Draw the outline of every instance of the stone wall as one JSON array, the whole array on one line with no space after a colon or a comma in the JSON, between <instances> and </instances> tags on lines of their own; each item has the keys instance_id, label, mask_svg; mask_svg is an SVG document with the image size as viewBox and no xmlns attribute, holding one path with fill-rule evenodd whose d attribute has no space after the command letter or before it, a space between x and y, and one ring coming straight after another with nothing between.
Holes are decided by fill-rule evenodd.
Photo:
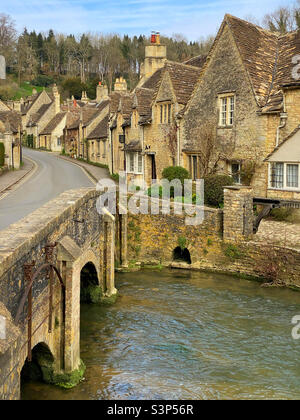
<instances>
[{"instance_id":1,"label":"stone wall","mask_svg":"<svg viewBox=\"0 0 300 420\"><path fill-rule=\"evenodd\" d=\"M252 189L248 187L231 187L225 189L225 200L224 211L210 208L204 208L204 222L198 226L191 226L185 225L185 215L128 215L128 230L127 234L129 267L134 268L142 266L154 266L161 265L175 268L196 269L235 274L239 276L248 276L281 285L300 288L300 253L299 244L281 244L270 241L261 241L261 235L253 236L253 212ZM187 248L191 258L191 264L175 261L173 252L178 247Z\"/></svg>"},{"instance_id":2,"label":"stone wall","mask_svg":"<svg viewBox=\"0 0 300 420\"><path fill-rule=\"evenodd\" d=\"M99 193L92 189L80 189L66 192L34 212L27 217L0 233L0 316L5 310L9 321L6 340L1 340L0 355L0 399L17 399L19 395L20 373L27 356L27 302L23 309L19 320L16 319L21 300L24 295L27 286L24 270L25 265L34 261L33 273L47 262L46 249L49 244L55 244L52 262L60 272L65 285L65 322L63 318L63 303L62 290L59 282L55 276L53 294L52 332L48 330L49 314L49 280L46 269L40 273L33 285L32 293L33 297L32 338L31 348L40 343L46 344L55 359L51 373L58 383L69 381L73 374L81 369L79 328L80 324L80 278L82 267L91 262L96 269L103 298L110 298L117 293L114 284L114 217L109 214L99 215L96 206Z\"/></svg>"}]
</instances>

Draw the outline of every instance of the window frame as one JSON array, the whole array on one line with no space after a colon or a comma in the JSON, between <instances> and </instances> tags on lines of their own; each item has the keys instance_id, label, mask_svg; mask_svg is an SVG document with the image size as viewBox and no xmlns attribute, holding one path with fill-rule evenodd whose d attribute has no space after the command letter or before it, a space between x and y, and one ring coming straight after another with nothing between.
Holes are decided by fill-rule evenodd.
<instances>
[{"instance_id":1,"label":"window frame","mask_svg":"<svg viewBox=\"0 0 300 420\"><path fill-rule=\"evenodd\" d=\"M294 162L269 162L268 169L268 189L270 190L289 191L300 192L300 163ZM281 187L273 187L272 184L272 165L276 165L274 164L282 164L283 166L283 186ZM298 166L298 187L290 187L286 184L288 184L288 176L287 169L289 165L293 165Z\"/></svg>"},{"instance_id":2,"label":"window frame","mask_svg":"<svg viewBox=\"0 0 300 420\"><path fill-rule=\"evenodd\" d=\"M126 168L129 168L125 171L130 174L142 175L143 174L144 166L144 161L143 156L141 152L126 152ZM133 161L130 160L133 158ZM131 165L133 162L133 166ZM141 169L141 171L138 170Z\"/></svg>"},{"instance_id":3,"label":"window frame","mask_svg":"<svg viewBox=\"0 0 300 420\"><path fill-rule=\"evenodd\" d=\"M218 125L221 128L226 128L224 127L232 128L234 124L236 108L236 95L233 93L227 93L225 94L220 94L218 97L219 120ZM224 122L224 118L225 116L225 120Z\"/></svg>"},{"instance_id":4,"label":"window frame","mask_svg":"<svg viewBox=\"0 0 300 420\"><path fill-rule=\"evenodd\" d=\"M159 104L159 112L160 116L159 120L161 125L166 125L171 124L172 118L172 106L173 106L172 102L164 102Z\"/></svg>"}]
</instances>

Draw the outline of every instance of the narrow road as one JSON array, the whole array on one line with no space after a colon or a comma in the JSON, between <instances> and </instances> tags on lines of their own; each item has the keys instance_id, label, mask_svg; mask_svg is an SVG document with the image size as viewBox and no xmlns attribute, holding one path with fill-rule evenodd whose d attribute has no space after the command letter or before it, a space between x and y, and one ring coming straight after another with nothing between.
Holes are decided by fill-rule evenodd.
<instances>
[{"instance_id":1,"label":"narrow road","mask_svg":"<svg viewBox=\"0 0 300 420\"><path fill-rule=\"evenodd\" d=\"M0 230L4 229L14 222L18 221L60 194L67 190L85 187L94 187L93 183L80 167L61 159L57 156L42 152L27 149L23 149L23 153L24 157L28 157L35 161L37 165L37 169L33 175L16 189L11 192L0 200Z\"/></svg>"}]
</instances>

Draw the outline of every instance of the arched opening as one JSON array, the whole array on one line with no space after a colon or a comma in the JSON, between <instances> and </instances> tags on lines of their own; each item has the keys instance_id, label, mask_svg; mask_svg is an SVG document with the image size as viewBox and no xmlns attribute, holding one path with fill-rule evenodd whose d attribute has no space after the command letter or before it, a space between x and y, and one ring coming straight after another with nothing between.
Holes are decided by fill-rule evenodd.
<instances>
[{"instance_id":1,"label":"arched opening","mask_svg":"<svg viewBox=\"0 0 300 420\"><path fill-rule=\"evenodd\" d=\"M191 258L189 250L187 248L183 249L180 247L176 247L173 252L173 261L184 262L188 264L191 264Z\"/></svg>"},{"instance_id":2,"label":"arched opening","mask_svg":"<svg viewBox=\"0 0 300 420\"><path fill-rule=\"evenodd\" d=\"M53 378L53 368L54 358L48 346L44 343L40 343L32 349L32 361L29 362L27 358L25 362L21 372L21 391L25 384L29 382L42 382L51 383Z\"/></svg>"},{"instance_id":3,"label":"arched opening","mask_svg":"<svg viewBox=\"0 0 300 420\"><path fill-rule=\"evenodd\" d=\"M95 267L93 263L89 262L82 268L80 276L80 301L83 303L99 303L102 295L102 291L99 284L98 275Z\"/></svg>"}]
</instances>

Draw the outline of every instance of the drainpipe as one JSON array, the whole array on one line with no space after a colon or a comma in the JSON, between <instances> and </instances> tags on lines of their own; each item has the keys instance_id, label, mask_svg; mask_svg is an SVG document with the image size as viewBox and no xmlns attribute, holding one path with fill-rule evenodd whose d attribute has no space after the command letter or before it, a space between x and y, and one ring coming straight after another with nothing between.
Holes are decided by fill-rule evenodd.
<instances>
[{"instance_id":1,"label":"drainpipe","mask_svg":"<svg viewBox=\"0 0 300 420\"><path fill-rule=\"evenodd\" d=\"M179 120L177 124L176 122L176 126L177 142L177 166L180 166L180 136L180 122Z\"/></svg>"},{"instance_id":2,"label":"drainpipe","mask_svg":"<svg viewBox=\"0 0 300 420\"><path fill-rule=\"evenodd\" d=\"M286 125L286 121L288 117L289 116L285 113L281 113L280 116L280 124L277 128L276 139L276 147L278 147L279 143L279 141L280 129L284 128Z\"/></svg>"},{"instance_id":3,"label":"drainpipe","mask_svg":"<svg viewBox=\"0 0 300 420\"><path fill-rule=\"evenodd\" d=\"M145 162L144 145L144 125L141 126L142 130L142 150L143 156L142 154L143 158L143 188L145 184Z\"/></svg>"}]
</instances>

